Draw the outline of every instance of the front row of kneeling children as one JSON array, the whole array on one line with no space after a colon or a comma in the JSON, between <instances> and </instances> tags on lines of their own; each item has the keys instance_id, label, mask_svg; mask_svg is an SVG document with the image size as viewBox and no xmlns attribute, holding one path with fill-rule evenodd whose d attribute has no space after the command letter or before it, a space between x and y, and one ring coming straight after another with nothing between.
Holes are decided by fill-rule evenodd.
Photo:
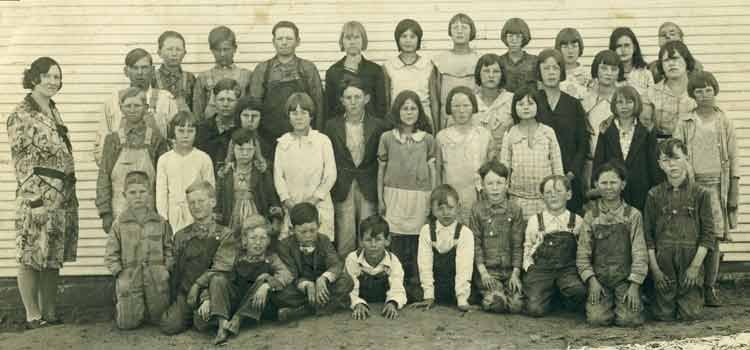
<instances>
[{"instance_id":1,"label":"front row of kneeling children","mask_svg":"<svg viewBox=\"0 0 750 350\"><path fill-rule=\"evenodd\" d=\"M365 319L373 313L369 303L385 303L380 314L389 319L397 318L400 310L410 301L413 307L431 308L435 303L457 305L461 311L471 310L470 301L480 305L482 310L542 316L550 310L554 299L571 306L585 304L587 322L598 325L636 326L644 322L641 287L650 269L655 286L651 300L653 317L658 320L693 319L699 316L703 307L702 262L714 239L710 203L707 194L689 180L685 144L672 138L660 143L658 157L668 180L650 190L643 215L621 199L627 173L620 165L607 163L595 172L594 181L602 197L590 203L583 219L565 208L571 194L569 179L563 176L549 176L539 185L546 209L525 221L520 207L506 195L510 169L493 159L479 169L484 195L473 208L468 226L457 221L459 195L450 185L440 185L432 191L430 219L420 232L417 256L418 286L404 285L406 268L388 248L391 240L388 222L374 214L360 223L360 249L350 253L342 263L330 240L319 232L318 210L308 202L295 205L290 212L291 235L278 243L279 225L270 225L263 216L254 216L237 233L216 223L212 214L216 202L214 186L201 180L186 189L187 201L194 222L176 234L173 245L171 227L147 204L151 181L145 172L131 172L125 177L123 193L129 207L116 219L107 246L107 265L116 278L116 321L119 328L133 328L145 321L157 323L166 334L175 334L192 326L201 330L217 328L215 342L220 343L238 332L243 321L273 318L284 320L308 314L325 314L349 308L354 319Z\"/></svg>"}]
</instances>

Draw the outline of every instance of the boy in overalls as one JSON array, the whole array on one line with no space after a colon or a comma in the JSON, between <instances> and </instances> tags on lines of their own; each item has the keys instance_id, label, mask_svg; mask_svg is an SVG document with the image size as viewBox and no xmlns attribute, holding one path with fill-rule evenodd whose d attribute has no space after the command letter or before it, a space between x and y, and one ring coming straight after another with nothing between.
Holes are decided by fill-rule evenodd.
<instances>
[{"instance_id":1,"label":"boy in overalls","mask_svg":"<svg viewBox=\"0 0 750 350\"><path fill-rule=\"evenodd\" d=\"M435 302L442 304L457 304L460 311L469 311L471 307L468 302L470 294L474 260L474 236L470 229L457 221L459 196L456 190L449 185L443 184L433 190L430 198L432 209L430 221L420 230L417 261L423 296L421 301L411 305L415 308L423 307L427 309L431 308Z\"/></svg>"},{"instance_id":2,"label":"boy in overalls","mask_svg":"<svg viewBox=\"0 0 750 350\"><path fill-rule=\"evenodd\" d=\"M214 57L215 62L215 66L205 72L199 73L195 85L193 93L193 101L192 110L200 121L210 118L216 114L215 97L213 91L215 86L220 80L227 79L235 80L239 84L240 96L237 98L244 96L248 90L248 86L250 82L252 74L250 70L237 66L234 62L234 56L237 50L237 42L235 34L232 30L225 26L218 26L210 31L208 39L210 49Z\"/></svg>"},{"instance_id":3,"label":"boy in overalls","mask_svg":"<svg viewBox=\"0 0 750 350\"><path fill-rule=\"evenodd\" d=\"M584 300L586 291L576 268L576 253L577 237L581 227L582 221L580 217L566 209L566 202L572 197L570 180L566 177L561 175L550 175L542 180L540 187L546 209L542 212L528 219L525 236L523 265L526 272L523 280L527 302L527 313L532 316L539 317L547 313L551 308L553 297L558 289L562 296L569 299L577 304Z\"/></svg>"},{"instance_id":4,"label":"boy in overalls","mask_svg":"<svg viewBox=\"0 0 750 350\"><path fill-rule=\"evenodd\" d=\"M104 231L108 233L115 218L126 209L127 203L123 192L118 191L124 187L126 175L133 171L141 171L147 174L150 183L149 190L153 191L156 172L156 162L159 156L168 151L168 146L166 141L152 123L147 122L147 106L145 92L138 88L128 88L122 92L120 97L123 120L120 128L106 136L105 140L101 165L98 170L96 204ZM150 196L148 206L154 208L154 196Z\"/></svg>"},{"instance_id":5,"label":"boy in overalls","mask_svg":"<svg viewBox=\"0 0 750 350\"><path fill-rule=\"evenodd\" d=\"M591 204L584 217L584 222L579 236L577 254L577 267L582 280L588 284L588 301L585 306L587 322L594 325L601 325L636 326L643 323L644 319L641 306L640 289L648 271L648 260L641 215L637 209L625 203L622 198L622 192L625 187L626 171L620 164L608 162L595 171L594 178L595 187L602 197Z\"/></svg>"},{"instance_id":6,"label":"boy in overalls","mask_svg":"<svg viewBox=\"0 0 750 350\"><path fill-rule=\"evenodd\" d=\"M404 276L404 271L397 257L386 249L390 242L390 230L387 222L380 215L372 215L361 222L359 231L360 249L349 253L345 261L345 269L347 277L353 281L353 288L350 293L352 316L355 320L365 320L370 314L369 302L385 302L381 314L388 319L394 319L398 318L398 311L407 303L407 297L403 282Z\"/></svg>"},{"instance_id":7,"label":"boy in overalls","mask_svg":"<svg viewBox=\"0 0 750 350\"><path fill-rule=\"evenodd\" d=\"M112 231L107 240L105 260L108 268L116 280L116 324L119 329L134 329L145 321L158 322L162 314L169 305L169 279L173 264L172 249L172 233L170 225L155 211L152 204L153 190L153 182L144 171L132 171L126 175L122 188L127 205L112 227Z\"/></svg>"},{"instance_id":8,"label":"boy in overalls","mask_svg":"<svg viewBox=\"0 0 750 350\"><path fill-rule=\"evenodd\" d=\"M656 186L649 191L644 210L644 232L648 250L650 270L656 287L652 309L653 316L659 320L693 320L699 317L702 312L704 304L703 286L704 280L703 263L708 251L714 247L715 234L710 195L707 191L688 179L687 147L682 140L671 138L659 143L658 152L659 165L666 175L666 181Z\"/></svg>"}]
</instances>

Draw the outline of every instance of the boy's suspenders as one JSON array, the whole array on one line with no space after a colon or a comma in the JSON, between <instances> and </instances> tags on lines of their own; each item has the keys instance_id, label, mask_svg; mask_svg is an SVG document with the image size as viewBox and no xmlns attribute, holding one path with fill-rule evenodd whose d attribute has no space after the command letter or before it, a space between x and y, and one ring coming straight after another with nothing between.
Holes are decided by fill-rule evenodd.
<instances>
[{"instance_id":1,"label":"boy's suspenders","mask_svg":"<svg viewBox=\"0 0 750 350\"><path fill-rule=\"evenodd\" d=\"M567 226L570 232L573 232L575 228L576 218L576 214L572 212L569 212L570 216L569 217L568 226Z\"/></svg>"},{"instance_id":2,"label":"boy's suspenders","mask_svg":"<svg viewBox=\"0 0 750 350\"><path fill-rule=\"evenodd\" d=\"M436 230L436 225L435 221L430 221L429 226L431 242L435 243L437 241ZM454 240L458 240L460 238L460 234L463 226L462 224L457 222L456 227L454 231Z\"/></svg>"},{"instance_id":3,"label":"boy's suspenders","mask_svg":"<svg viewBox=\"0 0 750 350\"><path fill-rule=\"evenodd\" d=\"M543 214L544 213L540 212L536 214L537 219L538 227L539 232L543 232L545 231L545 227L543 219Z\"/></svg>"},{"instance_id":4,"label":"boy's suspenders","mask_svg":"<svg viewBox=\"0 0 750 350\"><path fill-rule=\"evenodd\" d=\"M538 228L540 232L544 232L545 231L545 227L543 219L543 213L541 212L536 214L538 224ZM570 231L571 232L574 230L575 226L576 218L574 213L570 211L570 214L567 227Z\"/></svg>"}]
</instances>

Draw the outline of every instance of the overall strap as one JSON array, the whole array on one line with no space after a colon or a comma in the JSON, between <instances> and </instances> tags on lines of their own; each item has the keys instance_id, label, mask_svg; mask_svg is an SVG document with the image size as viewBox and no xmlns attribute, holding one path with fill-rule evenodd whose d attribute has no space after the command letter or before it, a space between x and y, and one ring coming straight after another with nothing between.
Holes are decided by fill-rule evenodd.
<instances>
[{"instance_id":1,"label":"overall strap","mask_svg":"<svg viewBox=\"0 0 750 350\"><path fill-rule=\"evenodd\" d=\"M188 93L187 88L188 74L189 73L183 70L182 75L182 94L186 94Z\"/></svg>"},{"instance_id":2,"label":"overall strap","mask_svg":"<svg viewBox=\"0 0 750 350\"><path fill-rule=\"evenodd\" d=\"M159 97L159 91L161 90L152 87L149 102L149 108L155 115L157 110L157 105Z\"/></svg>"},{"instance_id":3,"label":"overall strap","mask_svg":"<svg viewBox=\"0 0 750 350\"><path fill-rule=\"evenodd\" d=\"M263 84L262 82L263 89L266 90L268 82L269 82L271 69L272 67L272 63L274 58L272 58L266 61L265 60L266 65L264 73ZM264 92L264 97L265 95L265 91Z\"/></svg>"},{"instance_id":4,"label":"overall strap","mask_svg":"<svg viewBox=\"0 0 750 350\"><path fill-rule=\"evenodd\" d=\"M151 145L151 141L153 132L152 128L148 127L146 127L146 129L144 141L144 145L148 147L149 146Z\"/></svg>"},{"instance_id":5,"label":"overall strap","mask_svg":"<svg viewBox=\"0 0 750 350\"><path fill-rule=\"evenodd\" d=\"M430 237L432 242L434 243L437 241L436 230L436 224L435 220L430 220L429 225Z\"/></svg>"},{"instance_id":6,"label":"overall strap","mask_svg":"<svg viewBox=\"0 0 750 350\"><path fill-rule=\"evenodd\" d=\"M570 212L570 214L567 228L572 232L574 230L575 226L575 221L576 223L575 217L576 219L576 214L572 212Z\"/></svg>"},{"instance_id":7,"label":"overall strap","mask_svg":"<svg viewBox=\"0 0 750 350\"><path fill-rule=\"evenodd\" d=\"M460 234L463 227L464 226L460 223L457 223L456 226L454 234L454 240L458 240L460 238Z\"/></svg>"},{"instance_id":8,"label":"overall strap","mask_svg":"<svg viewBox=\"0 0 750 350\"><path fill-rule=\"evenodd\" d=\"M624 203L624 216L626 219L630 217L630 214L632 210L632 208L631 206Z\"/></svg>"},{"instance_id":9,"label":"overall strap","mask_svg":"<svg viewBox=\"0 0 750 350\"><path fill-rule=\"evenodd\" d=\"M541 212L536 214L537 221L538 225L538 229L540 232L544 232L545 231L545 227L543 219L543 212L542 214Z\"/></svg>"}]
</instances>

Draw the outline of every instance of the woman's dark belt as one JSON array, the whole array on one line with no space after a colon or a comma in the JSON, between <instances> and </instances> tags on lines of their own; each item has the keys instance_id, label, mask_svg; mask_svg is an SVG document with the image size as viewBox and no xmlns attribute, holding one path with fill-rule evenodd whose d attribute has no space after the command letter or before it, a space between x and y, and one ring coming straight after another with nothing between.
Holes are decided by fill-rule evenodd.
<instances>
[{"instance_id":1,"label":"woman's dark belt","mask_svg":"<svg viewBox=\"0 0 750 350\"><path fill-rule=\"evenodd\" d=\"M32 173L33 175L42 176L53 178L61 180L66 184L73 184L76 182L76 178L74 174L65 174L65 173L55 169L42 167L34 167Z\"/></svg>"}]
</instances>

